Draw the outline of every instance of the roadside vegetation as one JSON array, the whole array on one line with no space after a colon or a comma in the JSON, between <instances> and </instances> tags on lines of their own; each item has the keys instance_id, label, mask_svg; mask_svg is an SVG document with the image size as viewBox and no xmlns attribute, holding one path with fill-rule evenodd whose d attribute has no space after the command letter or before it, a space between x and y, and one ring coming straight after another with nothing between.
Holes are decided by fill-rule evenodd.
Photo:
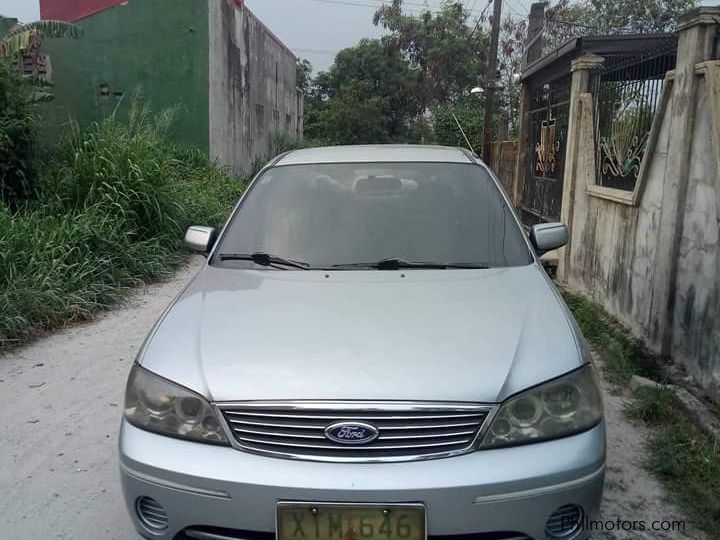
<instances>
[{"instance_id":1,"label":"roadside vegetation","mask_svg":"<svg viewBox=\"0 0 720 540\"><path fill-rule=\"evenodd\" d=\"M491 2L472 2L470 7L456 0L436 2L436 7L418 8L421 3L392 0L378 6L371 23L384 31L381 39L365 39L339 52L330 68L313 76L308 61L298 62L298 86L305 96L305 136L332 144L432 142L438 144L467 146L454 118L462 125L472 146L479 150L484 131L484 94L472 88L484 88L490 39ZM554 0L546 6L543 34L545 52L549 52L571 38L584 35L673 32L682 14L696 4L696 0L651 0L624 2L613 0ZM509 9L501 21L495 111L491 133L495 140L515 137L519 108L518 74L522 71L528 22Z\"/></svg>"},{"instance_id":2,"label":"roadside vegetation","mask_svg":"<svg viewBox=\"0 0 720 540\"><path fill-rule=\"evenodd\" d=\"M619 386L626 386L634 374L646 376L652 376L656 374L657 370L644 352L641 342L634 338L625 327L598 304L582 296L564 292L563 296L567 304L573 313L585 337L597 353L603 357L605 377L612 383Z\"/></svg>"},{"instance_id":3,"label":"roadside vegetation","mask_svg":"<svg viewBox=\"0 0 720 540\"><path fill-rule=\"evenodd\" d=\"M682 507L692 524L706 531L710 538L720 538L720 447L701 432L682 414L683 410L672 388L662 387L654 388L639 387L634 394L635 401L626 410L630 416L654 428L652 437L649 442L649 455L646 467L664 482L668 490L670 500Z\"/></svg>"},{"instance_id":4,"label":"roadside vegetation","mask_svg":"<svg viewBox=\"0 0 720 540\"><path fill-rule=\"evenodd\" d=\"M652 435L648 442L648 456L645 466L661 480L665 486L670 500L682 508L692 525L707 532L710 538L720 538L720 447L696 427L684 414L673 387L661 385L657 387L639 387L633 394L633 400L626 409L626 414L633 419L651 428ZM660 373L644 350L641 343L632 337L628 330L596 303L582 296L564 293L564 297L589 343L602 359L604 374L609 381L620 388L625 388L634 374L659 378Z\"/></svg>"},{"instance_id":5,"label":"roadside vegetation","mask_svg":"<svg viewBox=\"0 0 720 540\"><path fill-rule=\"evenodd\" d=\"M39 152L34 137L34 127L38 119L29 84L18 79L13 70L0 64L0 106L0 125L1 189L0 206L0 349L17 345L46 330L89 317L121 299L127 289L143 281L162 278L183 261L182 236L187 226L196 223L220 226L243 191L245 183L212 165L201 151L172 144L166 135L172 121L172 110L153 116L146 107L135 106L126 122L110 117L82 131L76 128L52 150Z\"/></svg>"}]
</instances>

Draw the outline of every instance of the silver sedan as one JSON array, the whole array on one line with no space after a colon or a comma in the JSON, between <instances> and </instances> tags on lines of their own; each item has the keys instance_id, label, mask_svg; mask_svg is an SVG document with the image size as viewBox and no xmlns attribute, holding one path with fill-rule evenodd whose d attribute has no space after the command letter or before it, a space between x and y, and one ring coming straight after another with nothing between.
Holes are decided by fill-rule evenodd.
<instances>
[{"instance_id":1,"label":"silver sedan","mask_svg":"<svg viewBox=\"0 0 720 540\"><path fill-rule=\"evenodd\" d=\"M189 228L185 242L207 256L207 264L152 329L129 376L120 441L121 477L129 513L141 535L151 539L338 540L451 540L567 539L587 538L586 522L596 516L603 489L606 449L602 404L595 373L578 327L542 268L538 255L563 246L569 234L563 224L537 224L526 237L497 179L485 165L464 150L429 146L368 146L298 150L277 157L256 176L221 233L203 226Z\"/></svg>"}]
</instances>

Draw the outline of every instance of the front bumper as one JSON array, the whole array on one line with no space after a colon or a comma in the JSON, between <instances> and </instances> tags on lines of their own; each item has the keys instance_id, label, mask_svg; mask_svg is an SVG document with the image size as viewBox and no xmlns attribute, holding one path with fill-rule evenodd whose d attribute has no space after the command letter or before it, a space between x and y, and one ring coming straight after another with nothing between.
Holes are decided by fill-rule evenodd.
<instances>
[{"instance_id":1,"label":"front bumper","mask_svg":"<svg viewBox=\"0 0 720 540\"><path fill-rule=\"evenodd\" d=\"M123 489L128 509L138 531L147 538L172 539L187 528L208 526L263 533L274 533L276 504L283 500L322 502L420 502L426 504L428 536L474 534L510 531L538 540L546 540L545 525L548 517L562 505L578 504L591 519L597 513L602 495L605 467L605 427L604 422L583 434L554 441L502 449L479 451L456 457L425 461L367 464L324 463L286 460L259 456L230 448L183 441L146 432L123 421L120 439L120 465ZM168 527L160 532L150 531L138 520L135 502L142 496L152 497L164 507L168 517ZM571 539L585 538L582 532Z\"/></svg>"}]
</instances>

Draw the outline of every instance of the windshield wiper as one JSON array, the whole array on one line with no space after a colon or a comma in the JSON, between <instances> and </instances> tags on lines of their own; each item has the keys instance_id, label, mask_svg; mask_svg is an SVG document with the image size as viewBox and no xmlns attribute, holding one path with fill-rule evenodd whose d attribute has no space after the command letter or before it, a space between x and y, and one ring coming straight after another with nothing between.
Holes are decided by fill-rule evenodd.
<instances>
[{"instance_id":1,"label":"windshield wiper","mask_svg":"<svg viewBox=\"0 0 720 540\"><path fill-rule=\"evenodd\" d=\"M397 258L390 258L373 263L356 263L338 264L332 265L331 269L342 269L365 268L381 270L420 269L487 269L491 267L484 263L447 263L425 262L415 262Z\"/></svg>"},{"instance_id":2,"label":"windshield wiper","mask_svg":"<svg viewBox=\"0 0 720 540\"><path fill-rule=\"evenodd\" d=\"M305 270L309 270L310 266L308 263L280 257L265 253L260 252L252 254L220 254L219 257L221 261L251 261L260 266L279 267L291 267Z\"/></svg>"}]
</instances>

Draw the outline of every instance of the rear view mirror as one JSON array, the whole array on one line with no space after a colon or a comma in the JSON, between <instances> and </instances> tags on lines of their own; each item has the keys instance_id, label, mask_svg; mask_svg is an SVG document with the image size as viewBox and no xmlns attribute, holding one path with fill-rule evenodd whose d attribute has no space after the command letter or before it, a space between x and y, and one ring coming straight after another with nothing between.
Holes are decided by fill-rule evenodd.
<instances>
[{"instance_id":1,"label":"rear view mirror","mask_svg":"<svg viewBox=\"0 0 720 540\"><path fill-rule=\"evenodd\" d=\"M547 223L533 226L530 236L531 242L538 252L540 254L557 249L566 245L569 239L569 233L567 227L562 223Z\"/></svg>"},{"instance_id":2,"label":"rear view mirror","mask_svg":"<svg viewBox=\"0 0 720 540\"><path fill-rule=\"evenodd\" d=\"M192 226L187 229L184 241L187 247L195 251L205 254L210 252L217 238L217 231L215 228L202 226Z\"/></svg>"},{"instance_id":3,"label":"rear view mirror","mask_svg":"<svg viewBox=\"0 0 720 540\"><path fill-rule=\"evenodd\" d=\"M401 193L403 188L403 183L401 179L393 176L370 176L356 180L355 185L355 189L358 194L365 196L379 196L396 195Z\"/></svg>"}]
</instances>

